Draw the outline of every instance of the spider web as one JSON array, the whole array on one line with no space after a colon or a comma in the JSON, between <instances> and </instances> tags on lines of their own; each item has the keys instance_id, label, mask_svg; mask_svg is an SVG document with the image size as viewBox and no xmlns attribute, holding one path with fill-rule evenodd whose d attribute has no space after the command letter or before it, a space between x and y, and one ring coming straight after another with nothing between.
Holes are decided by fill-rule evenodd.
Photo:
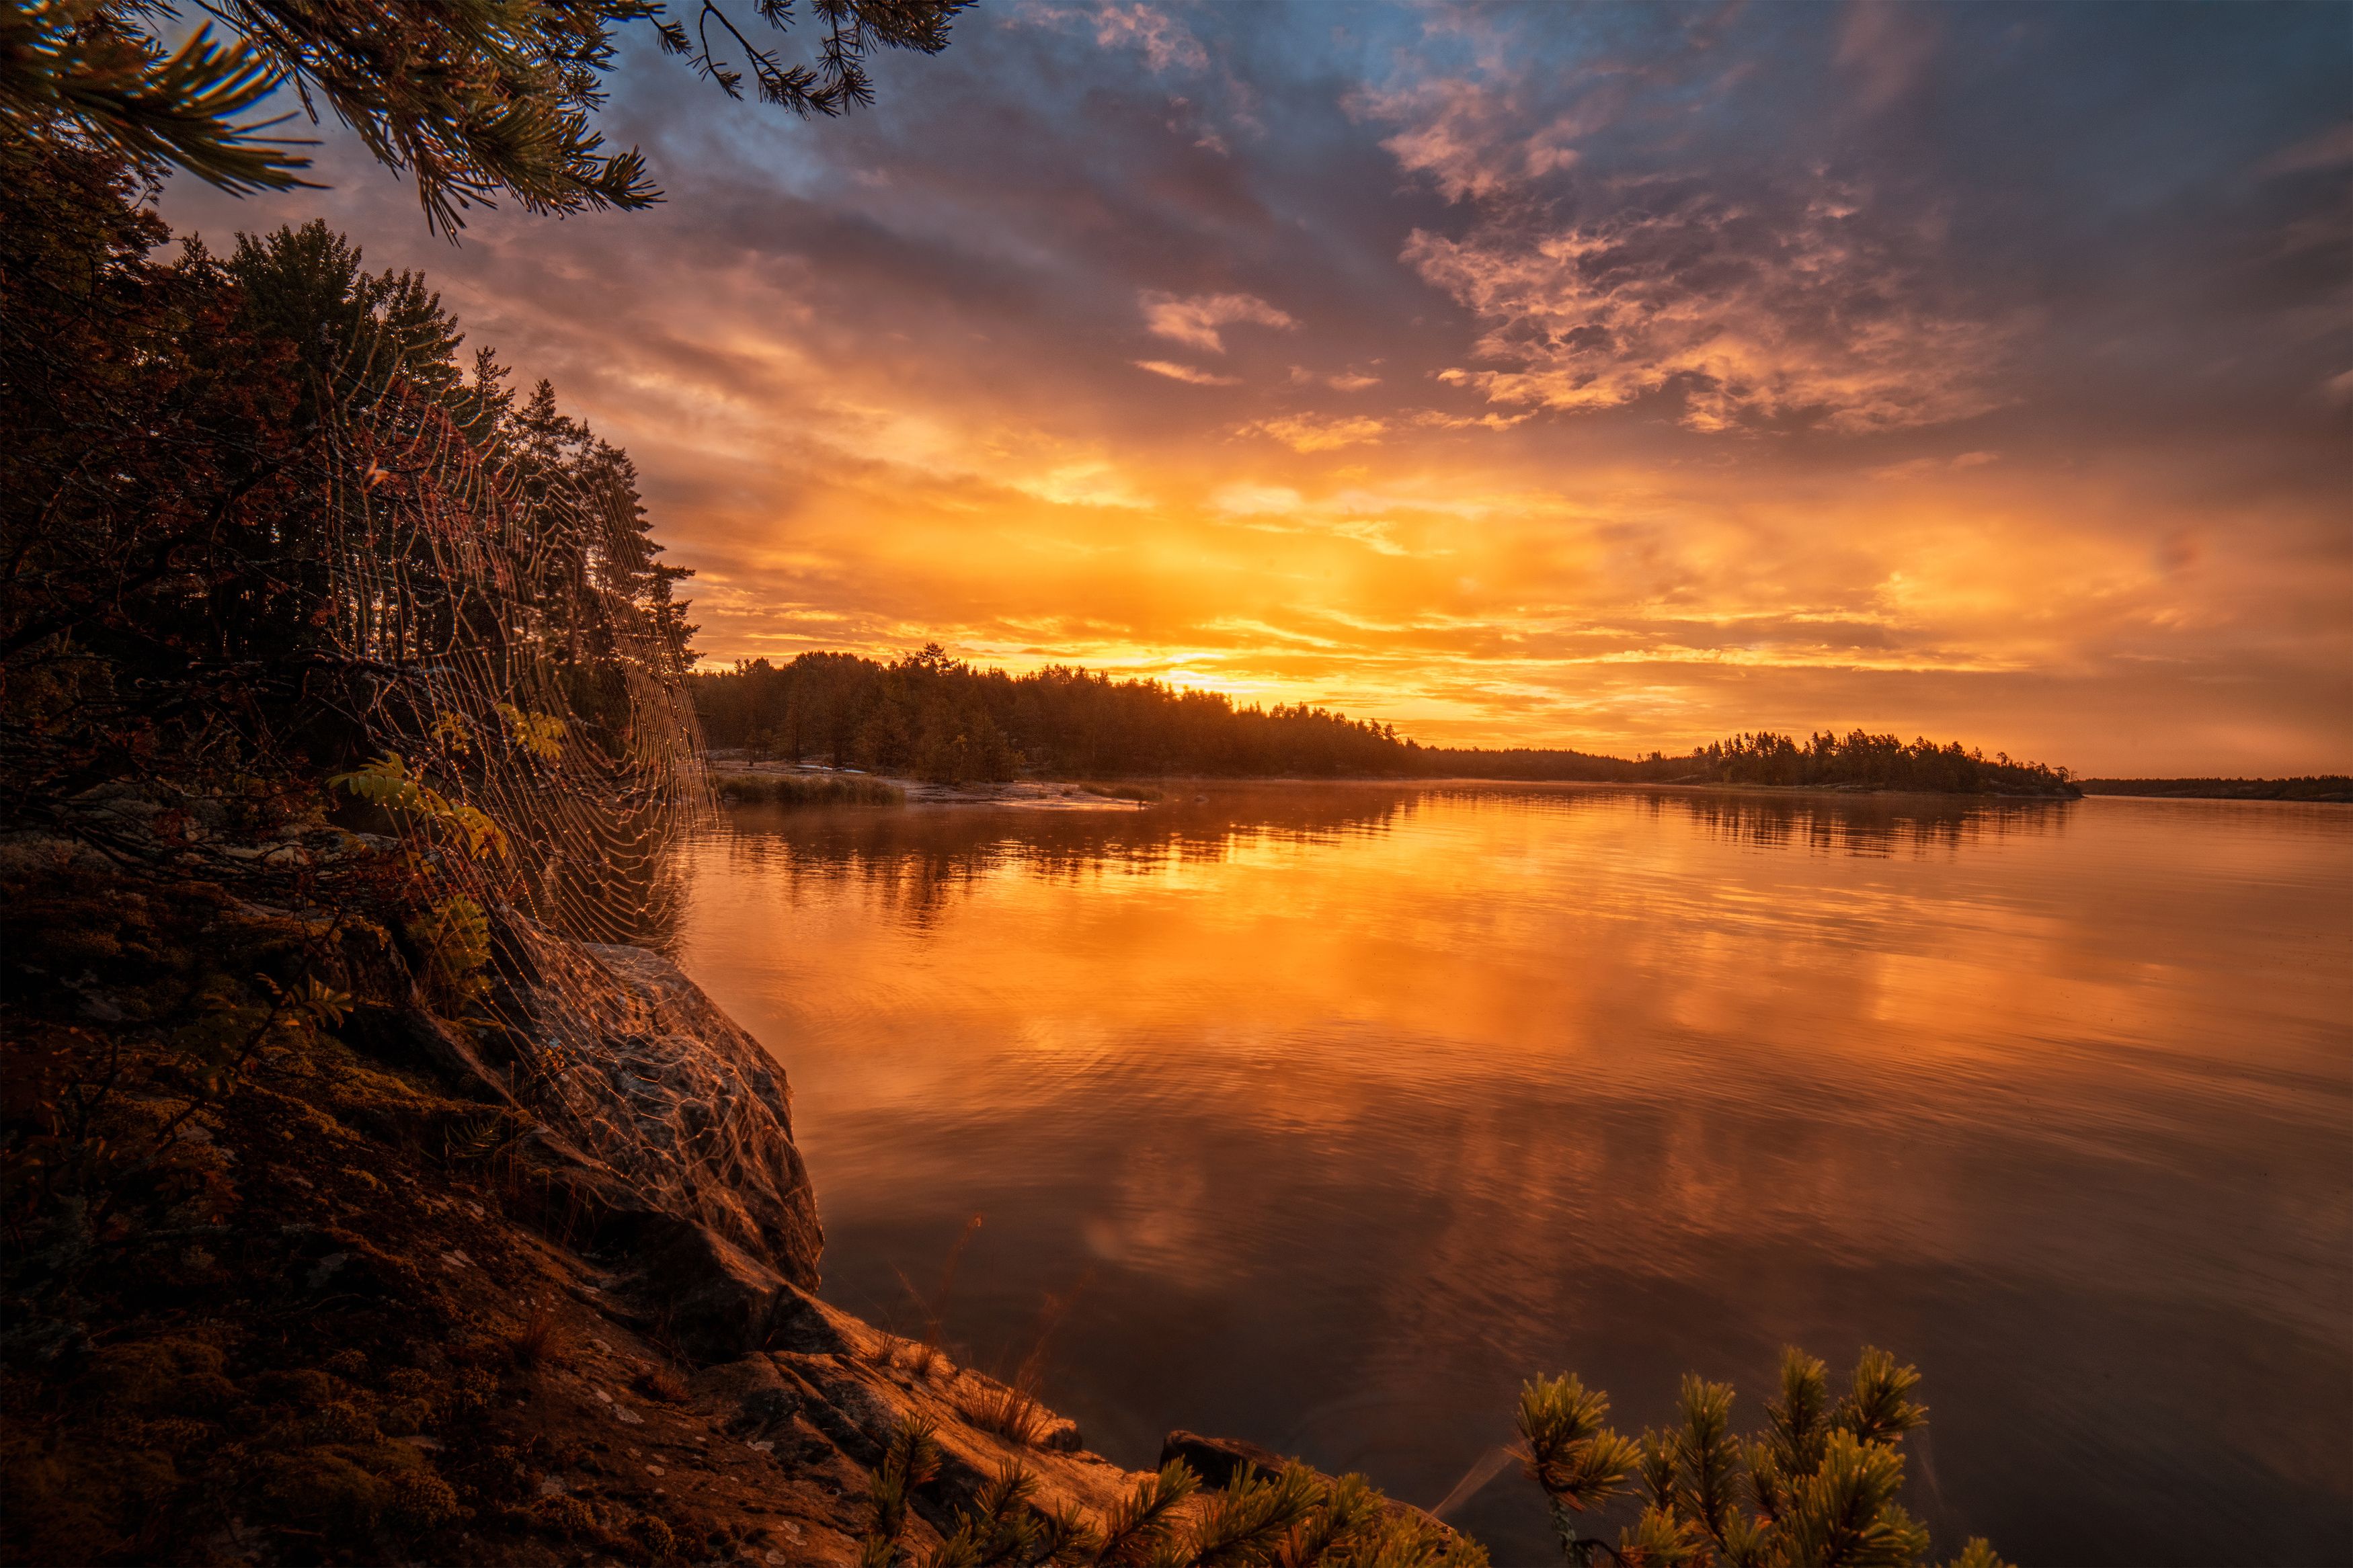
<instances>
[{"instance_id":1,"label":"spider web","mask_svg":"<svg viewBox=\"0 0 2353 1568\"><path fill-rule=\"evenodd\" d=\"M609 464L534 460L510 443L477 443L444 403L396 375L380 375L364 351L335 378L342 389L323 430L320 564L327 579L325 638L341 675L332 704L361 730L366 744L434 800L480 812L497 830L470 854L424 821L437 813L396 812L413 864L440 900L470 899L483 910L516 910L554 934L600 943L636 941L664 930L672 892L664 854L679 833L711 809L700 729L688 693L682 638L639 519L634 486Z\"/></svg>"}]
</instances>

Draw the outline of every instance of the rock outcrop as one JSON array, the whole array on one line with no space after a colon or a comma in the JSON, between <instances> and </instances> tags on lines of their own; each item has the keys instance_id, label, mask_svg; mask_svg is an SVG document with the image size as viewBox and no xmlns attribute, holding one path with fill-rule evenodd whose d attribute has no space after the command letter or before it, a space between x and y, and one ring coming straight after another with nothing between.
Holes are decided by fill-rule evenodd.
<instances>
[{"instance_id":1,"label":"rock outcrop","mask_svg":"<svg viewBox=\"0 0 2353 1568\"><path fill-rule=\"evenodd\" d=\"M913 1501L914 1529L944 1535L989 1478L1016 1464L1033 1476L1045 1504L1107 1515L1145 1479L1084 1449L1077 1427L1021 1392L833 1309L815 1297L822 1235L805 1167L793 1142L789 1086L776 1061L666 957L643 948L573 943L512 919L501 931L500 1029L478 1030L470 1062L453 1041L435 1051L485 1099L505 1101L532 1120L515 1145L523 1178L540 1193L543 1215L579 1215L575 1236L618 1266L609 1276L573 1279L566 1293L638 1339L671 1346L702 1367L688 1377L690 1414L712 1423L747 1451L806 1470L856 1476L879 1463L894 1433L912 1423L935 1434L940 1471ZM800 1521L799 1544L820 1555L846 1549L865 1505L853 1489Z\"/></svg>"},{"instance_id":2,"label":"rock outcrop","mask_svg":"<svg viewBox=\"0 0 2353 1568\"><path fill-rule=\"evenodd\" d=\"M728 1359L765 1346L817 1289L823 1236L806 1169L792 1138L790 1088L776 1062L665 956L641 947L570 942L518 916L502 915L496 928L498 960L489 1022L459 1033L417 1005L363 1022L379 1039L475 1099L501 1108L517 1121L510 1156L550 1229L628 1260L614 1292L697 1359Z\"/></svg>"},{"instance_id":3,"label":"rock outcrop","mask_svg":"<svg viewBox=\"0 0 2353 1568\"><path fill-rule=\"evenodd\" d=\"M515 921L501 945L507 1077L536 1121L521 1151L549 1209L579 1216L587 1232L617 1247L633 1263L621 1289L684 1347L703 1359L729 1357L762 1347L818 1286L822 1234L806 1170L792 1138L789 1088L775 1060L665 957L643 948L567 943Z\"/></svg>"}]
</instances>

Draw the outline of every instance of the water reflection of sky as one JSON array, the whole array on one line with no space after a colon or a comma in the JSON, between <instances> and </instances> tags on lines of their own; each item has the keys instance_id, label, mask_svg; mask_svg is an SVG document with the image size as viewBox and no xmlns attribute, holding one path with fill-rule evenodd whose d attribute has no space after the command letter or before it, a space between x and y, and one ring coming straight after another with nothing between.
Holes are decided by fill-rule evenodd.
<instances>
[{"instance_id":1,"label":"water reflection of sky","mask_svg":"<svg viewBox=\"0 0 2353 1568\"><path fill-rule=\"evenodd\" d=\"M2353 812L2105 800L1971 810L1936 800L1555 790L1227 787L1135 814L933 810L738 815L692 850L681 942L687 966L786 1062L828 1232L828 1292L860 1310L909 1316L899 1272L929 1279L966 1214L987 1215L965 1260L949 1329L981 1358L1014 1358L1044 1293L1082 1288L1050 1356L1049 1393L1107 1453L1139 1464L1175 1424L1247 1436L1433 1501L1504 1429L1524 1373L1571 1365L1614 1390L1629 1420L1656 1419L1686 1366L1759 1389L1778 1343L1793 1338L1836 1360L1871 1339L1923 1364L1936 1420L1915 1503L1941 1534L1981 1530L2024 1560L2188 1562L2325 1558L2346 1550L2353 1444L2348 1032L2353 1000ZM1541 1513L1504 1480L1461 1516L1511 1563L1541 1548Z\"/></svg>"}]
</instances>

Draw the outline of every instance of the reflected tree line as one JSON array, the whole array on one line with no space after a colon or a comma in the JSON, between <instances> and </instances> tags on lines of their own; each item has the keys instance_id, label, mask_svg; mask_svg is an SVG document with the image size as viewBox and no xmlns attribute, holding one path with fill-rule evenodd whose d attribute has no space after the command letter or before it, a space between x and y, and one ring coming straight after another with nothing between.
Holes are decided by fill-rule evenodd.
<instances>
[{"instance_id":1,"label":"reflected tree line","mask_svg":"<svg viewBox=\"0 0 2353 1568\"><path fill-rule=\"evenodd\" d=\"M1106 872L1150 875L1187 862L1218 864L1248 846L1264 843L1330 843L1347 837L1386 834L1419 807L1417 794L1351 790L1286 796L1279 802L1230 795L1148 812L1026 811L1017 820L965 811L777 813L770 821L787 831L773 833L756 812L734 815L735 827L717 842L724 854L742 864L779 873L790 889L855 883L913 926L926 927L958 897L1009 867L1045 881L1073 882Z\"/></svg>"},{"instance_id":2,"label":"reflected tree line","mask_svg":"<svg viewBox=\"0 0 2353 1568\"><path fill-rule=\"evenodd\" d=\"M918 930L928 926L955 901L1008 868L1041 880L1066 882L1107 874L1155 875L1187 863L1219 864L1249 847L1269 843L1319 844L1388 834L1435 802L1573 810L1607 801L1656 821L1682 818L1709 838L1759 847L1862 858L1915 857L1953 850L1986 838L2063 832L2065 817L2039 803L1984 804L1956 800L1668 795L1477 787L1425 789L1364 784L1306 793L1221 786L1215 795L1134 814L1113 811L1024 811L1014 820L1000 813L835 811L735 814L715 847L736 864L779 875L790 889L853 883ZM670 910L676 900L649 898L647 906Z\"/></svg>"},{"instance_id":3,"label":"reflected tree line","mask_svg":"<svg viewBox=\"0 0 2353 1568\"><path fill-rule=\"evenodd\" d=\"M1564 750L1425 747L1390 725L1308 705L1239 706L1227 695L1057 665L1018 677L958 661L933 644L889 664L843 653L806 653L781 666L762 658L693 678L696 705L711 744L757 755L957 783L1008 780L1024 773L1067 778L1139 776L1474 778L1540 781L1740 784L2064 797L2078 793L2066 770L1894 734L1745 732L1680 755L1624 759Z\"/></svg>"},{"instance_id":4,"label":"reflected tree line","mask_svg":"<svg viewBox=\"0 0 2353 1568\"><path fill-rule=\"evenodd\" d=\"M1644 797L1653 817L1675 812L1694 820L1709 837L1774 849L1803 848L1814 852L1860 858L1915 857L1956 849L1989 838L2039 837L2063 831L2068 817L2041 802L1993 802L1908 798L1898 804L1883 797L1828 801L1695 795Z\"/></svg>"}]
</instances>

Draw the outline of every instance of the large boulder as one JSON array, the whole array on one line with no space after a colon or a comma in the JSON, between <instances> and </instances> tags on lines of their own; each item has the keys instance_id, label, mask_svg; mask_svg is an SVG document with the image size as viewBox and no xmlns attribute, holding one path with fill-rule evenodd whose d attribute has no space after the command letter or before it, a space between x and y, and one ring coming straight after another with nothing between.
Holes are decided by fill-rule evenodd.
<instances>
[{"instance_id":1,"label":"large boulder","mask_svg":"<svg viewBox=\"0 0 2353 1568\"><path fill-rule=\"evenodd\" d=\"M519 1176L537 1192L546 1225L580 1244L610 1244L630 1265L611 1289L691 1355L725 1360L762 1347L818 1286L822 1235L806 1169L792 1139L790 1091L782 1068L667 958L645 948L572 942L512 915L497 930L493 1026L473 1030L474 1044L436 1039L430 1053L444 1071L473 1079L479 1094L512 1103L532 1123L518 1142Z\"/></svg>"}]
</instances>

